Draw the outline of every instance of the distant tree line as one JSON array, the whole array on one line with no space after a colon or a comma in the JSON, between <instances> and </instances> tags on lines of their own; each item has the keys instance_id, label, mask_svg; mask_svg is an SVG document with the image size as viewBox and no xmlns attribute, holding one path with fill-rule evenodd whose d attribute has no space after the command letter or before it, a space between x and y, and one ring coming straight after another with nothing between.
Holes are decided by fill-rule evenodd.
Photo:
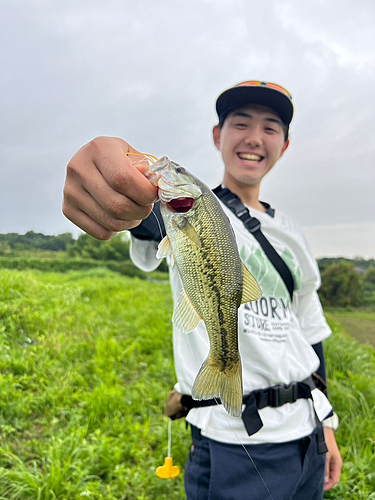
<instances>
[{"instance_id":1,"label":"distant tree line","mask_svg":"<svg viewBox=\"0 0 375 500\"><path fill-rule=\"evenodd\" d=\"M342 257L327 257L318 259L318 263L321 273L328 267L334 264L338 264L342 262L345 262L349 264L360 274L364 274L366 270L370 267L375 267L375 259L368 259L368 260L358 257L354 259L350 259Z\"/></svg>"},{"instance_id":2,"label":"distant tree line","mask_svg":"<svg viewBox=\"0 0 375 500\"><path fill-rule=\"evenodd\" d=\"M67 269L82 269L92 267L94 263L107 262L106 266L124 274L136 275L134 267L130 261L129 251L130 247L130 239L127 232L121 233L110 240L104 241L97 240L86 234L81 234L76 240L70 232L54 236L29 231L23 235L16 233L0 234L0 267L23 269L29 266L43 270L65 271ZM342 307L375 306L375 260L336 258L322 258L317 261L321 272L322 283L319 293L320 298L324 307ZM62 253L65 257L54 262L46 262L44 258L37 261L37 253L41 252ZM165 259L159 267L159 271L168 271ZM26 258L29 251L29 258Z\"/></svg>"},{"instance_id":3,"label":"distant tree line","mask_svg":"<svg viewBox=\"0 0 375 500\"><path fill-rule=\"evenodd\" d=\"M127 268L131 265L130 260L130 238L127 232L120 233L108 241L104 241L98 240L86 234L81 234L76 240L71 233L65 233L55 236L29 231L23 235L15 233L0 234L0 256L6 257L17 256L18 260L29 253L36 257L40 251L53 253L64 252L67 258L91 261L103 261L128 262ZM157 270L166 272L168 268L164 260ZM15 268L20 268L20 262L14 262ZM62 268L63 264L60 261L56 268ZM76 269L77 264L73 264Z\"/></svg>"},{"instance_id":4,"label":"distant tree line","mask_svg":"<svg viewBox=\"0 0 375 500\"><path fill-rule=\"evenodd\" d=\"M76 240L71 233L65 233L57 235L47 235L30 231L22 235L16 233L0 234L0 254L4 255L8 253L40 250L54 252L66 252L71 257L79 257L97 260L116 260L118 261L129 260L129 253L130 241L126 233L122 233L107 241L103 241L97 240L86 234L81 234Z\"/></svg>"},{"instance_id":5,"label":"distant tree line","mask_svg":"<svg viewBox=\"0 0 375 500\"><path fill-rule=\"evenodd\" d=\"M350 307L367 306L374 307L375 303L375 259L366 260L358 258L353 260L341 258L325 258L317 261L320 268L322 284L319 290L319 294L323 307Z\"/></svg>"},{"instance_id":6,"label":"distant tree line","mask_svg":"<svg viewBox=\"0 0 375 500\"><path fill-rule=\"evenodd\" d=\"M40 233L36 233L33 231L29 231L22 235L15 233L0 234L0 254L4 255L13 251L46 250L55 252L60 251L66 251L68 247L74 244L75 240L71 233L65 233L54 236L55 235L47 235Z\"/></svg>"}]
</instances>

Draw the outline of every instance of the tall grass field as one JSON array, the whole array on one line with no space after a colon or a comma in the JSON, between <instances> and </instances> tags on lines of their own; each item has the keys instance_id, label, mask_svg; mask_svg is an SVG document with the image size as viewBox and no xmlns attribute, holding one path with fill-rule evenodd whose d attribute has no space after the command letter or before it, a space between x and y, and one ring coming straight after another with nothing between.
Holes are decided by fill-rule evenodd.
<instances>
[{"instance_id":1,"label":"tall grass field","mask_svg":"<svg viewBox=\"0 0 375 500\"><path fill-rule=\"evenodd\" d=\"M159 479L154 471L163 464L168 450L168 420L164 415L165 400L175 381L173 361L171 324L172 302L168 283L147 281L123 276L104 269L69 272L65 274L1 269L0 277L0 500L74 500L79 499L134 500L180 500L184 498L183 468L190 446L189 432L182 421L172 422L172 455L174 463L182 468L182 475L172 480ZM341 422L337 437L344 461L344 466L341 483L325 497L332 499L375 500L375 354L372 347L360 345L345 333L333 311L328 318L334 333L325 345L329 375L330 397ZM375 321L371 314L366 320Z\"/></svg>"}]
</instances>

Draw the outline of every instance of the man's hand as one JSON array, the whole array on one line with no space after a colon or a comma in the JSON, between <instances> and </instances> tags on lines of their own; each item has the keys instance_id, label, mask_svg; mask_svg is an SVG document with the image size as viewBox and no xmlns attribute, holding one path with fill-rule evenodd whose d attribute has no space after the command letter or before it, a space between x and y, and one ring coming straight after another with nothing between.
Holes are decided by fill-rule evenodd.
<instances>
[{"instance_id":1,"label":"man's hand","mask_svg":"<svg viewBox=\"0 0 375 500\"><path fill-rule=\"evenodd\" d=\"M157 195L157 188L150 183L143 174L148 168L148 162L139 161L143 157L132 155L127 155L123 153L139 153L124 141L117 138L99 137L82 147L73 157L68 164L64 190L63 211L65 216L84 231L97 239L108 240L118 232L135 227L150 214ZM133 164L137 162L137 169Z\"/></svg>"},{"instance_id":2,"label":"man's hand","mask_svg":"<svg viewBox=\"0 0 375 500\"><path fill-rule=\"evenodd\" d=\"M326 457L326 467L325 480L324 491L327 491L331 489L339 482L342 466L342 461L341 457L336 441L334 431L333 429L325 427L324 430L325 434L325 438L328 450Z\"/></svg>"}]
</instances>

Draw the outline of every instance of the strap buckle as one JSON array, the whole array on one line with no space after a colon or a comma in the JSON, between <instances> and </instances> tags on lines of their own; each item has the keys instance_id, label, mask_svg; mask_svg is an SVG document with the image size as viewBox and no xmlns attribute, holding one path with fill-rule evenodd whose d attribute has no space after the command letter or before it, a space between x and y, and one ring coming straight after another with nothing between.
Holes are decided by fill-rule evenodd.
<instances>
[{"instance_id":1,"label":"strap buckle","mask_svg":"<svg viewBox=\"0 0 375 500\"><path fill-rule=\"evenodd\" d=\"M270 392L270 407L278 407L282 406L287 403L295 403L298 398L298 382L292 382L287 385L279 385L273 386L269 388Z\"/></svg>"},{"instance_id":2,"label":"strap buckle","mask_svg":"<svg viewBox=\"0 0 375 500\"><path fill-rule=\"evenodd\" d=\"M261 228L261 224L259 220L254 217L250 217L250 215L248 219L247 217L244 221L241 217L241 219L242 221L247 230L251 233L253 233L257 231Z\"/></svg>"},{"instance_id":3,"label":"strap buckle","mask_svg":"<svg viewBox=\"0 0 375 500\"><path fill-rule=\"evenodd\" d=\"M223 201L237 217L239 217L248 211L241 201L237 196L230 192L225 194L222 198Z\"/></svg>"}]
</instances>

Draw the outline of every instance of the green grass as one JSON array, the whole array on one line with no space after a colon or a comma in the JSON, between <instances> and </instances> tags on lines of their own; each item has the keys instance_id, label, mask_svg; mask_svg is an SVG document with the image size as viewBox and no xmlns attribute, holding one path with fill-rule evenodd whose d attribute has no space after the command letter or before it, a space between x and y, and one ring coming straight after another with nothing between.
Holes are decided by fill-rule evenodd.
<instances>
[{"instance_id":1,"label":"green grass","mask_svg":"<svg viewBox=\"0 0 375 500\"><path fill-rule=\"evenodd\" d=\"M184 497L182 475L174 480L162 480L156 477L155 469L162 464L167 453L167 419L163 415L166 398L175 381L173 362L171 327L172 301L168 283L152 283L100 269L59 274L2 269L0 276L0 500L71 500L83 498L117 500L180 500ZM375 388L375 353L369 346L362 346L342 332L342 328L330 315L329 320L335 334L325 343L330 385L330 395L341 422L337 437L345 462L342 481L326 498L358 500L375 498ZM183 421L172 424L172 454L175 464L183 467L191 443Z\"/></svg>"},{"instance_id":2,"label":"green grass","mask_svg":"<svg viewBox=\"0 0 375 500\"><path fill-rule=\"evenodd\" d=\"M340 425L336 435L344 463L341 482L325 497L337 500L345 499L360 500L375 499L375 369L375 352L372 347L360 345L357 341L344 332L339 324L333 319L333 315L327 315L328 321L333 331L333 335L325 342L325 349L330 399L340 419ZM359 318L354 318L357 322L366 321Z\"/></svg>"},{"instance_id":3,"label":"green grass","mask_svg":"<svg viewBox=\"0 0 375 500\"><path fill-rule=\"evenodd\" d=\"M141 279L153 279L162 280L168 279L168 273L157 271L148 274L140 270L129 260L122 261L106 260L95 260L88 258L71 258L64 252L57 253L53 252L35 252L35 256L32 252L24 252L24 254L16 254L9 256L0 256L0 269L11 269L21 271L32 269L45 272L53 272L62 273L72 271L76 271L85 272L91 270L106 269L124 275L131 277L137 277Z\"/></svg>"},{"instance_id":4,"label":"green grass","mask_svg":"<svg viewBox=\"0 0 375 500\"><path fill-rule=\"evenodd\" d=\"M168 285L149 283L102 270L62 275L31 272L2 271L0 275L0 431L1 435L0 470L0 499L73 499L77 498L108 499L183 498L182 480L164 481L155 476L155 468L162 464L167 452L167 419L163 415L165 399L174 382L170 321L172 305ZM182 422L173 424L173 454L175 463L182 465L186 459L189 438Z\"/></svg>"},{"instance_id":5,"label":"green grass","mask_svg":"<svg viewBox=\"0 0 375 500\"><path fill-rule=\"evenodd\" d=\"M340 313L335 311L327 316L337 323L346 332L352 337L362 344L367 344L375 348L375 314L359 312L352 313L344 312Z\"/></svg>"}]
</instances>

